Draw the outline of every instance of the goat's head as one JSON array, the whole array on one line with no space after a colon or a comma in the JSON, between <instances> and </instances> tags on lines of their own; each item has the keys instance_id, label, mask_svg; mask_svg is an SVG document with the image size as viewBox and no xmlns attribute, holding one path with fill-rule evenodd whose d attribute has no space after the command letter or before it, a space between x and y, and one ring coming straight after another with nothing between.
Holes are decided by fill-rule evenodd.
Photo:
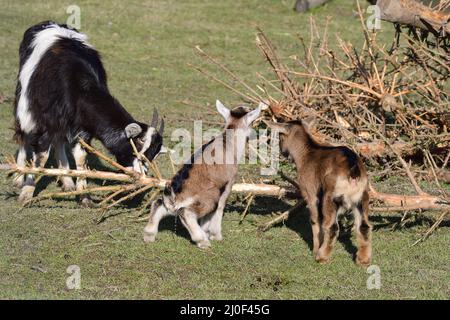
<instances>
[{"instance_id":1,"label":"goat's head","mask_svg":"<svg viewBox=\"0 0 450 320\"><path fill-rule=\"evenodd\" d=\"M127 138L132 140L135 145L137 150L139 154L145 156L150 162L161 152L162 148L162 136L164 128L164 119L161 119L161 123L159 129L157 129L159 120L158 112L154 110L151 123L149 125L142 123L131 123L127 125L125 129L125 133Z\"/></svg>"},{"instance_id":2,"label":"goat's head","mask_svg":"<svg viewBox=\"0 0 450 320\"><path fill-rule=\"evenodd\" d=\"M217 111L222 115L225 120L226 125L225 128L230 129L242 130L244 134L248 136L253 121L257 119L261 111L261 105L256 109L252 109L248 107L244 106L237 107L230 110L226 107L217 99L216 104Z\"/></svg>"},{"instance_id":3,"label":"goat's head","mask_svg":"<svg viewBox=\"0 0 450 320\"><path fill-rule=\"evenodd\" d=\"M294 150L298 147L299 143L299 138L304 139L308 137L307 128L307 123L303 123L302 121L292 121L284 123L278 123L266 121L264 122L273 130L277 131L279 134L279 141L281 154L285 157L289 158Z\"/></svg>"}]
</instances>

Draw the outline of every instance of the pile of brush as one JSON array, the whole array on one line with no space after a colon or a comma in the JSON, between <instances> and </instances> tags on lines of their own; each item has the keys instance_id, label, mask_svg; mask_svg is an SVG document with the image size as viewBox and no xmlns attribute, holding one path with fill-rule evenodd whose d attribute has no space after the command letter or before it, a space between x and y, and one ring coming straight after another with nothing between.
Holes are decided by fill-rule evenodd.
<instances>
[{"instance_id":1,"label":"pile of brush","mask_svg":"<svg viewBox=\"0 0 450 320\"><path fill-rule=\"evenodd\" d=\"M449 196L442 187L442 183L450 183L450 172L448 168L450 157L450 127L449 78L450 74L449 33L450 15L445 13L450 7L450 1L442 1L434 7L428 7L411 0L377 1L382 19L394 22L395 36L390 43L379 42L376 30L369 30L359 3L357 14L361 23L362 46L357 47L336 35L337 49L333 49L330 43L329 19L321 31L314 19L310 17L310 32L308 42L299 35L298 42L302 49L289 56L289 59L282 59L263 30L257 29L256 44L273 71L274 77L270 79L258 73L258 86L253 88L230 69L197 47L200 57L224 71L230 81L219 80L205 68L195 67L198 71L218 81L250 103L263 102L269 106L265 117L279 121L297 120L314 117L315 121L311 130L316 139L349 146L364 157L372 172L381 179L391 176L406 175L417 193L413 196L383 195L371 188L372 199L385 204L380 210L444 209L443 218L447 213ZM439 205L428 206L429 200L434 197L423 191L418 181L423 179L436 185L435 193L440 195Z\"/></svg>"},{"instance_id":2,"label":"pile of brush","mask_svg":"<svg viewBox=\"0 0 450 320\"><path fill-rule=\"evenodd\" d=\"M382 16L395 20L395 14L401 13L395 26L396 32L392 44L380 43L375 31L367 29L359 3L358 8L363 45L358 48L337 36L338 49L333 50L329 44L329 19L321 32L314 19L310 18L310 38L308 44L299 36L301 51L290 57L289 63L282 60L271 42L262 30L258 30L256 43L273 70L275 78L271 79L257 73L261 84L254 88L245 82L227 67L197 47L199 55L225 72L230 78L230 82L219 79L201 67L194 68L227 87L248 102L255 103L262 102L268 106L264 116L273 120L284 121L314 117L316 121L311 129L316 139L347 145L355 150L364 157L372 172L378 176L406 175L417 193L413 195L389 194L378 192L371 186L372 211L402 211L440 209L442 213L429 232L436 228L450 210L450 196L442 187L442 183L450 183L450 174L447 168L450 160L450 145L449 76L450 66L448 22L450 18L440 13L450 7L450 1L443 1L435 8L419 6L412 0L394 0L389 3L399 6L384 5L386 1L379 1ZM141 194L147 194L140 213L144 214L152 201L168 181L162 178L155 164L151 164L155 177L140 176L122 169L111 159L83 142L86 149L123 172L119 173L84 170L38 169L30 167L18 167L12 159L0 167L15 173L30 173L38 175L83 177L118 181L119 185L107 186L66 193L45 194L31 200L30 204L42 199L78 195L82 193L108 193L99 203L101 214L98 221L103 221L109 209ZM247 194L250 200L255 195L265 195L281 197L295 196L297 192L274 185L242 183L234 185L233 191ZM419 185L420 178L436 184L436 191L431 194L424 192ZM288 211L267 224L263 229L284 220L288 216ZM409 19L412 10L417 19L412 24L401 19ZM401 15L409 10L408 15Z\"/></svg>"}]
</instances>

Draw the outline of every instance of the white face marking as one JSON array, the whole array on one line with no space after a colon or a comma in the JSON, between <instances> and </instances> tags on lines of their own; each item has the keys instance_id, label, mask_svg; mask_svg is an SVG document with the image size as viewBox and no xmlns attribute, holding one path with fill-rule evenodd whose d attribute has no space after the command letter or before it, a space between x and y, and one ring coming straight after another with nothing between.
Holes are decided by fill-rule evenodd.
<instances>
[{"instance_id":1,"label":"white face marking","mask_svg":"<svg viewBox=\"0 0 450 320\"><path fill-rule=\"evenodd\" d=\"M142 148L140 152L142 154L144 154L149 148L152 142L152 138L154 133L155 133L155 128L151 127L149 127L143 139L144 141L143 147Z\"/></svg>"},{"instance_id":2,"label":"white face marking","mask_svg":"<svg viewBox=\"0 0 450 320\"><path fill-rule=\"evenodd\" d=\"M142 172L141 171L141 164L140 162L136 157L133 161L133 170L139 173L144 173Z\"/></svg>"},{"instance_id":3,"label":"white face marking","mask_svg":"<svg viewBox=\"0 0 450 320\"><path fill-rule=\"evenodd\" d=\"M35 127L35 123L28 109L28 98L27 93L29 81L33 73L43 56L52 45L60 38L75 39L82 42L87 46L92 47L87 42L87 36L78 32L55 25L51 25L39 32L35 35L31 45L33 49L31 54L23 65L19 75L19 79L21 86L21 90L16 115L20 122L21 129L26 133L31 132Z\"/></svg>"}]
</instances>

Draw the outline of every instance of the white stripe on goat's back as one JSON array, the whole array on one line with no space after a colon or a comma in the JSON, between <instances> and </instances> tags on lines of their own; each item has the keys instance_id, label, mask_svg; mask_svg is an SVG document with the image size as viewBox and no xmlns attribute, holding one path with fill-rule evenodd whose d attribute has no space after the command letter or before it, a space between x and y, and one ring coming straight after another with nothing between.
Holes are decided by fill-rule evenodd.
<instances>
[{"instance_id":1,"label":"white stripe on goat's back","mask_svg":"<svg viewBox=\"0 0 450 320\"><path fill-rule=\"evenodd\" d=\"M77 40L84 43L87 46L91 47L87 42L87 36L70 29L69 29L53 24L43 30L35 34L34 38L31 44L32 52L20 70L19 79L21 86L21 91L17 107L16 116L19 120L21 129L26 133L31 132L35 127L35 123L29 111L28 104L28 97L27 93L29 82L34 72L42 57L53 44L56 41L61 38L65 38Z\"/></svg>"}]
</instances>

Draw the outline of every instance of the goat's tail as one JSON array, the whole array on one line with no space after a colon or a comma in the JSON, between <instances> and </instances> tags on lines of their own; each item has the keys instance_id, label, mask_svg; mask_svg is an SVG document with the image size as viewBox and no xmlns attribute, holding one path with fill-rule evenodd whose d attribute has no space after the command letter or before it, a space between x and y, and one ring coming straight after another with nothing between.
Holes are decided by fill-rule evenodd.
<instances>
[{"instance_id":1,"label":"goat's tail","mask_svg":"<svg viewBox=\"0 0 450 320\"><path fill-rule=\"evenodd\" d=\"M361 169L359 161L353 165L353 166L349 168L349 174L352 179L357 179L361 177Z\"/></svg>"},{"instance_id":2,"label":"goat's tail","mask_svg":"<svg viewBox=\"0 0 450 320\"><path fill-rule=\"evenodd\" d=\"M340 150L347 161L347 165L349 172L349 177L354 180L360 178L363 174L364 170L364 166L361 160L357 154L352 150L346 147L341 147Z\"/></svg>"}]
</instances>

